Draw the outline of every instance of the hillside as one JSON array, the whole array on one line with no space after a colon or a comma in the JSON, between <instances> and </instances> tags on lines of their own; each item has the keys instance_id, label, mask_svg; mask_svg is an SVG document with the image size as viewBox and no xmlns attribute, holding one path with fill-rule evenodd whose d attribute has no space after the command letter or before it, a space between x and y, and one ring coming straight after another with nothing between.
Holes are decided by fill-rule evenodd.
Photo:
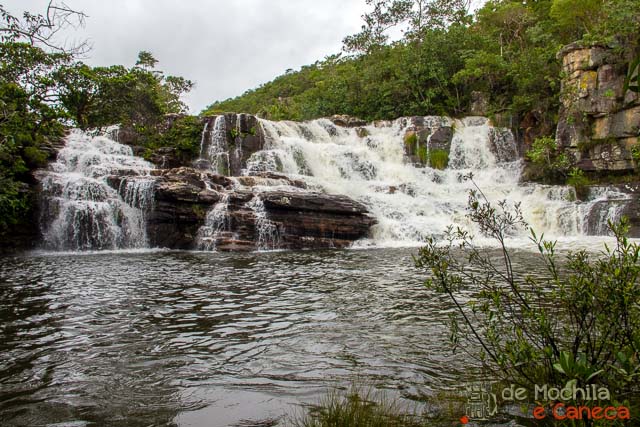
<instances>
[{"instance_id":1,"label":"hillside","mask_svg":"<svg viewBox=\"0 0 640 427\"><path fill-rule=\"evenodd\" d=\"M442 114L457 116L468 114L508 115L512 121L534 123L542 134L551 134L557 122L560 90L560 64L556 55L562 46L577 40L589 45L606 44L625 51L637 51L637 35L640 29L640 4L632 0L549 0L527 1L497 0L488 2L471 17L455 7L459 2L429 2L433 6L417 14L414 6L425 2L410 2L414 9L397 11L393 1L376 2L379 7L366 18L362 33L345 38L345 51L295 71L289 70L274 80L234 98L215 102L203 111L203 115L224 111L248 112L270 119L305 120L335 114L347 114L370 120L395 118L400 116ZM388 44L381 30L396 24L406 26L403 39Z\"/></svg>"}]
</instances>

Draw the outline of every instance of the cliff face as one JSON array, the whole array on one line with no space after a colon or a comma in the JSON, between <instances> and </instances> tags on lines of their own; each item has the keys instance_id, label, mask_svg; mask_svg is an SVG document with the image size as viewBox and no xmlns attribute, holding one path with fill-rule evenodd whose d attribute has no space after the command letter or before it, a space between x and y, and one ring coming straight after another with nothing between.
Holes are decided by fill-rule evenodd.
<instances>
[{"instance_id":1,"label":"cliff face","mask_svg":"<svg viewBox=\"0 0 640 427\"><path fill-rule=\"evenodd\" d=\"M640 100L637 93L623 90L628 64L630 59L615 53L612 49L602 46L583 47L575 43L564 47L558 55L562 62L563 72L561 106L557 131L557 140L572 156L576 166L585 171L601 175L632 173L636 166L632 156L632 148L637 145L640 132Z\"/></svg>"}]
</instances>

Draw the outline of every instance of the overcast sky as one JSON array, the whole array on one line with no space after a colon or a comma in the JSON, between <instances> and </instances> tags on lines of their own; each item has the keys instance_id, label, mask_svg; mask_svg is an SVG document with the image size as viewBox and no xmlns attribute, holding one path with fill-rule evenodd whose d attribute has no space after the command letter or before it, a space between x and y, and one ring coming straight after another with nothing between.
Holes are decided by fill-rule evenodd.
<instances>
[{"instance_id":1,"label":"overcast sky","mask_svg":"<svg viewBox=\"0 0 640 427\"><path fill-rule=\"evenodd\" d=\"M132 67L140 50L150 51L159 62L156 66L166 73L185 77L195 82L197 86L184 98L193 113L197 113L214 101L236 96L276 77L290 68L295 69L340 51L344 36L357 32L362 24L361 16L366 10L365 0L105 0L64 0L67 5L88 15L84 28L68 33L70 39L88 39L93 47L84 61L93 66L120 64ZM44 13L48 0L0 0L4 7L15 15L21 15L25 9L35 13Z\"/></svg>"}]
</instances>

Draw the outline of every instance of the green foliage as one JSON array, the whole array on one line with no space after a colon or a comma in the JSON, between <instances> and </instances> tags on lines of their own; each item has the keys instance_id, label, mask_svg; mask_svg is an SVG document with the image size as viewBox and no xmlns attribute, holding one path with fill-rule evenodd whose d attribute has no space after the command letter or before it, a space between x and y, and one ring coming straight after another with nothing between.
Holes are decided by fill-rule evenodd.
<instances>
[{"instance_id":1,"label":"green foliage","mask_svg":"<svg viewBox=\"0 0 640 427\"><path fill-rule=\"evenodd\" d=\"M192 116L183 116L175 119L169 127L164 131L160 131L158 126L138 127L137 129L142 138L141 144L147 148L147 157L155 149L163 147L172 147L176 149L179 158L187 161L197 157L199 153L202 128L202 122L198 117Z\"/></svg>"},{"instance_id":2,"label":"green foliage","mask_svg":"<svg viewBox=\"0 0 640 427\"><path fill-rule=\"evenodd\" d=\"M489 113L509 113L517 122L527 116L534 117L541 127L549 129L556 124L560 95L560 64L556 55L561 46L579 40L586 44L599 42L611 44L628 53L637 48L637 35L640 31L640 3L636 0L546 0L520 2L509 0L488 0L470 21L462 2L403 0L368 1L373 10L364 16L364 23L361 33L345 38L345 52L361 52L353 56L334 55L295 71L291 70L256 89L247 91L241 96L212 104L202 114L210 115L217 111L249 112L271 119L306 120L336 114L347 114L369 120L392 119L401 116L440 114L455 116L469 114L470 94L474 91L484 92L489 102ZM402 39L388 44L387 30L398 25L406 30Z\"/></svg>"},{"instance_id":3,"label":"green foliage","mask_svg":"<svg viewBox=\"0 0 640 427\"><path fill-rule=\"evenodd\" d=\"M13 227L23 225L29 220L30 198L26 190L33 179L29 173L32 169L43 166L47 156L40 148L42 144L62 136L63 128L59 121L64 116L64 112L51 103L56 84L50 77L50 70L60 67L69 59L67 55L56 53L49 54L30 44L13 41L0 42L0 142L0 239L4 238Z\"/></svg>"},{"instance_id":4,"label":"green foliage","mask_svg":"<svg viewBox=\"0 0 640 427\"><path fill-rule=\"evenodd\" d=\"M165 113L179 113L186 109L179 96L191 88L192 83L180 77L164 76L161 71L150 71L157 62L149 52L140 52L137 66L130 69L121 66L101 67L90 67L80 62L74 62L75 55L84 52L82 43L68 51L52 43L52 37L63 26L84 19L84 15L67 8L49 8L47 16L24 13L22 19L14 17L0 5L0 239L5 239L14 226L29 226L31 205L30 186L35 183L31 172L35 169L45 166L49 151L42 147L64 136L65 125L74 124L81 128L105 126L120 123L145 128L159 124ZM194 149L185 135L191 133L179 126L166 137L182 152L191 153Z\"/></svg>"},{"instance_id":5,"label":"green foliage","mask_svg":"<svg viewBox=\"0 0 640 427\"><path fill-rule=\"evenodd\" d=\"M633 159L637 164L640 163L640 144L637 143L633 145L630 150Z\"/></svg>"},{"instance_id":6,"label":"green foliage","mask_svg":"<svg viewBox=\"0 0 640 427\"><path fill-rule=\"evenodd\" d=\"M157 61L147 52L142 51L140 55L136 66L129 69L122 66L98 67L92 68L80 62L66 66L57 71L53 77L59 81L59 95L62 106L69 111L77 126L84 129L110 125L118 123L137 126L148 126L159 122L166 113L184 113L187 107L180 101L180 96L191 89L193 83L180 77L164 76L161 71L149 71Z\"/></svg>"},{"instance_id":7,"label":"green foliage","mask_svg":"<svg viewBox=\"0 0 640 427\"><path fill-rule=\"evenodd\" d=\"M147 68L151 69L154 68L158 61L153 56L150 52L146 51L140 51L138 55L138 58L135 65L143 68Z\"/></svg>"},{"instance_id":8,"label":"green foliage","mask_svg":"<svg viewBox=\"0 0 640 427\"><path fill-rule=\"evenodd\" d=\"M442 149L432 149L428 151L428 158L427 164L431 167L435 169L443 170L447 167L449 159L449 154L446 150Z\"/></svg>"},{"instance_id":9,"label":"green foliage","mask_svg":"<svg viewBox=\"0 0 640 427\"><path fill-rule=\"evenodd\" d=\"M589 179L581 169L575 167L570 170L566 183L569 185L574 187L577 196L582 199L586 196L588 191L588 187L591 183Z\"/></svg>"},{"instance_id":10,"label":"green foliage","mask_svg":"<svg viewBox=\"0 0 640 427\"><path fill-rule=\"evenodd\" d=\"M542 168L544 177L549 180L563 180L568 170L570 163L567 156L557 145L555 138L551 137L540 137L535 140L526 155L529 160L537 166Z\"/></svg>"},{"instance_id":11,"label":"green foliage","mask_svg":"<svg viewBox=\"0 0 640 427\"><path fill-rule=\"evenodd\" d=\"M628 73L625 79L624 86L624 92L631 91L636 93L640 93L640 55L630 63Z\"/></svg>"},{"instance_id":12,"label":"green foliage","mask_svg":"<svg viewBox=\"0 0 640 427\"><path fill-rule=\"evenodd\" d=\"M613 399L627 400L636 406L640 403L639 361L640 349L640 247L626 239L629 226L625 218L618 224L609 224L615 239L615 247L606 247L597 257L583 250L567 253L564 258L556 253L555 242L548 241L531 230L531 240L539 252L530 262L537 262L546 268L546 276L530 275L525 271L517 271L512 262L513 252L506 248L505 239L516 229L528 228L517 205L511 206L504 201L492 206L479 189L469 193L468 216L480 233L498 242L498 254L479 248L471 234L463 229L449 227L441 241L431 237L415 259L416 265L429 273L425 286L432 291L445 294L457 312L452 318L452 341L456 347L479 348L478 359L497 378L533 388L535 384L562 387L571 380L580 387L597 382L611 389ZM468 293L462 294L462 290L472 290L471 300Z\"/></svg>"}]
</instances>

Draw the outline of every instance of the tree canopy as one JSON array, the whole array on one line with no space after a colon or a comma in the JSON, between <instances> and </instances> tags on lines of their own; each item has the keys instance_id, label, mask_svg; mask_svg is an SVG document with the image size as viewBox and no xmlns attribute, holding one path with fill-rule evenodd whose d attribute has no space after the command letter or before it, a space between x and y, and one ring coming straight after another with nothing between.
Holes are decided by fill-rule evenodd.
<instances>
[{"instance_id":1,"label":"tree canopy","mask_svg":"<svg viewBox=\"0 0 640 427\"><path fill-rule=\"evenodd\" d=\"M562 45L581 40L584 44L601 43L623 50L637 51L640 28L640 3L634 0L525 0L491 0L470 16L467 1L415 0L366 0L371 10L364 17L361 31L344 39L344 51L296 71L290 71L261 86L235 98L216 102L206 108L204 113L219 111L243 111L274 119L309 119L336 114L350 114L369 120L394 118L399 116L437 114L460 115L469 114L472 92L485 92L489 101L489 114L507 113L516 118L532 114L551 125L555 124L559 103L560 65L556 55ZM388 36L391 28L402 29L402 38L392 41Z\"/></svg>"}]
</instances>

